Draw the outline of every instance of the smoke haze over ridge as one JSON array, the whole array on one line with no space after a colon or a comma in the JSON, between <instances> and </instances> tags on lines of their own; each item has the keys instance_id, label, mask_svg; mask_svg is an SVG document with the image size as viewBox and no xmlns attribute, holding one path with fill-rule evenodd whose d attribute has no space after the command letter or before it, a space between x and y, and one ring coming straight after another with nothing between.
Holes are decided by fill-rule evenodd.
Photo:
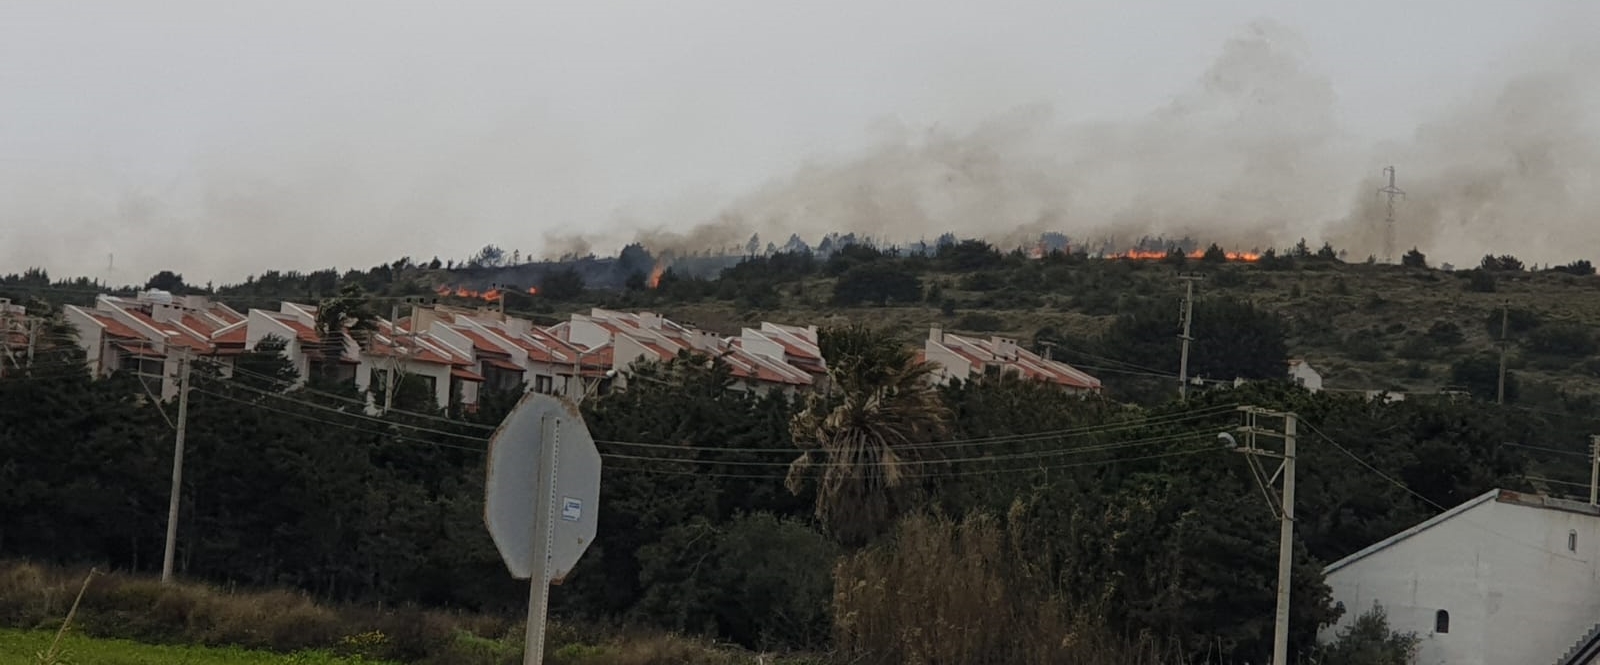
<instances>
[{"instance_id":1,"label":"smoke haze over ridge","mask_svg":"<svg viewBox=\"0 0 1600 665\"><path fill-rule=\"evenodd\" d=\"M57 275L105 275L106 256L115 253L119 284L169 267L196 281L234 281L263 270L362 267L398 258L464 257L486 243L545 255L611 251L636 238L658 249L743 245L752 232L774 242L838 231L906 242L950 231L1016 246L1050 230L1090 239L1187 235L1241 249L1326 240L1358 257L1381 253L1380 168L1393 163L1408 194L1398 212L1397 249L1419 246L1436 261L1471 262L1489 250L1543 263L1585 258L1598 248L1596 50L1585 44L1600 15L1593 7L1546 11L1533 24L1480 16L1474 29L1450 29L1451 11L1413 18L1438 24L1441 35L1379 34L1395 60L1457 58L1457 88L1410 89L1360 82L1392 76L1351 54L1374 49L1311 19L1251 21L1155 3L1069 25L1077 8L940 8L915 29L890 29L909 19L890 9L742 10L703 44L640 54L613 51L618 44L647 43L679 14L696 30L726 9L688 7L618 26L600 9L575 9L550 25L444 13L378 18L393 43L352 45L337 60L300 54L347 37L345 23L367 18L360 9L335 10L320 23L286 15L246 22L205 9L159 23L174 46L148 46L153 19L113 7L108 13L132 26L109 35L3 35L0 61L39 63L55 49L99 50L118 83L96 87L0 66L0 87L23 92L0 104L16 131L0 130L0 272L41 264ZM590 55L586 61L507 59L525 34ZM774 40L786 26L829 26L838 49ZM1371 107L1406 108L1385 136L1374 136ZM428 47L458 34L493 46L451 54ZM160 53L123 67L112 61L133 43ZM203 46L231 56L220 75L191 50ZM1085 32L1125 34L1126 50L1108 51ZM811 64L774 71L774 50ZM206 124L168 121L197 109L210 112ZM618 78L555 77L587 67ZM739 71L725 56L745 53L759 63ZM611 44L588 43L601 31L618 32ZM1364 7L1353 7L1349 25L1365 25ZM815 99L815 105L779 113L796 99ZM239 23L228 38L212 34L229 21ZM1237 14L1273 13L1242 2ZM1185 42L1164 52L1154 42Z\"/></svg>"}]
</instances>

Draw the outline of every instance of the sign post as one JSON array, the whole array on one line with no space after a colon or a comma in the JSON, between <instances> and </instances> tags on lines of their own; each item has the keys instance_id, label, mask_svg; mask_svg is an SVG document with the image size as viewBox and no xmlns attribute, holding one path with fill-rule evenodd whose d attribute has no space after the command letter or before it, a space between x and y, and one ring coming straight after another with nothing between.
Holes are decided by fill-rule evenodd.
<instances>
[{"instance_id":1,"label":"sign post","mask_svg":"<svg viewBox=\"0 0 1600 665\"><path fill-rule=\"evenodd\" d=\"M508 569L516 579L530 579L529 611L524 658L525 665L539 665L542 661L549 585L561 583L593 540L596 530L601 458L574 401L532 392L526 394L491 436L489 449L485 503L485 523Z\"/></svg>"}]
</instances>

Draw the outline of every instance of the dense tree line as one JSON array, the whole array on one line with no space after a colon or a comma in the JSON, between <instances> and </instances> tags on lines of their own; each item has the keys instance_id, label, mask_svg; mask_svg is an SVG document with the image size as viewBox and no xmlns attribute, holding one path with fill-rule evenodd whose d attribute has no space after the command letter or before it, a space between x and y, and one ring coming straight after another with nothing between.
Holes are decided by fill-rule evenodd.
<instances>
[{"instance_id":1,"label":"dense tree line","mask_svg":"<svg viewBox=\"0 0 1600 665\"><path fill-rule=\"evenodd\" d=\"M1316 628L1335 618L1319 567L1494 486L1520 488L1527 459L1501 442L1533 440L1542 424L1525 412L1443 400L1383 404L1352 396L1305 393L1262 369L1262 381L1139 406L1073 396L1008 375L934 389L906 347L871 329L826 330L830 390L798 399L733 391L726 366L694 356L639 368L629 388L586 401L585 415L606 459L599 540L553 598L561 615L706 633L760 647L892 648L872 627L916 623L917 613L891 615L893 598L853 592L916 547L966 558L979 550L939 548L947 528L1012 544L987 550L1030 607L1057 606L1110 635L1145 635L1182 652L1256 657L1269 647L1276 559L1274 518L1241 459L1218 448L1215 434L1237 425L1240 404L1295 410L1303 417L1293 624L1297 652L1311 650ZM186 576L248 586L294 586L324 597L364 602L411 602L515 613L527 588L508 578L481 523L484 440L518 395L489 393L476 413L454 413L412 393L385 417L367 416L353 387L320 382L292 389L293 371L268 344L241 358L231 377L199 364L191 393L179 569ZM93 380L77 366L82 356L71 344L54 344L29 369L0 378L0 556L158 569L172 447L172 404L157 403L127 372ZM1281 331L1269 321L1232 337L1244 345L1281 344ZM1257 320L1247 303L1227 303L1208 315L1238 322ZM1245 362L1225 345L1197 354L1197 362ZM58 321L52 339L69 339Z\"/></svg>"}]
</instances>

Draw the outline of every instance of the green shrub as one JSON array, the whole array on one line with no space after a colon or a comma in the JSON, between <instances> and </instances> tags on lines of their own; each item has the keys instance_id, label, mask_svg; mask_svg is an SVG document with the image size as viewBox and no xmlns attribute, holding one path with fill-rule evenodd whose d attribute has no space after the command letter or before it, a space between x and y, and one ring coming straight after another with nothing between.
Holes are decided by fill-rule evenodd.
<instances>
[{"instance_id":1,"label":"green shrub","mask_svg":"<svg viewBox=\"0 0 1600 665\"><path fill-rule=\"evenodd\" d=\"M1395 633L1389 626L1384 610L1375 604L1373 608L1356 619L1351 625L1340 631L1336 640L1329 644L1319 647L1317 657L1312 661L1324 665L1410 665L1420 639L1413 633Z\"/></svg>"},{"instance_id":2,"label":"green shrub","mask_svg":"<svg viewBox=\"0 0 1600 665\"><path fill-rule=\"evenodd\" d=\"M1528 335L1527 348L1533 352L1568 358L1580 358L1592 355L1597 351L1597 344L1594 336L1586 326L1574 323L1561 323L1538 327Z\"/></svg>"}]
</instances>

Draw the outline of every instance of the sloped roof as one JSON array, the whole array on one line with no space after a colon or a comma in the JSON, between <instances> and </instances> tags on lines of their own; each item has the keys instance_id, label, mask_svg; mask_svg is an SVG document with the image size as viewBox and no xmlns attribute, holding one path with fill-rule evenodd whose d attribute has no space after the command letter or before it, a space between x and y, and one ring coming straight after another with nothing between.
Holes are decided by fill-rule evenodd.
<instances>
[{"instance_id":1,"label":"sloped roof","mask_svg":"<svg viewBox=\"0 0 1600 665\"><path fill-rule=\"evenodd\" d=\"M1600 517L1600 508L1589 504L1546 496L1499 489L1492 489L1410 528L1382 540L1347 556L1325 567L1324 574L1330 574L1390 548L1401 542L1412 538L1490 501L1536 509L1555 510Z\"/></svg>"},{"instance_id":2,"label":"sloped roof","mask_svg":"<svg viewBox=\"0 0 1600 665\"><path fill-rule=\"evenodd\" d=\"M108 315L82 310L93 320L101 326L105 334L113 337L143 340L145 336L123 323Z\"/></svg>"},{"instance_id":3,"label":"sloped roof","mask_svg":"<svg viewBox=\"0 0 1600 665\"><path fill-rule=\"evenodd\" d=\"M1046 359L1017 345L1012 352L1003 355L998 352L993 339L974 339L944 332L939 340L930 340L980 368L990 364L998 364L1004 368L1014 370L1026 378L1045 381L1054 384L1086 389L1099 389L1102 385L1100 380L1063 362Z\"/></svg>"}]
</instances>

